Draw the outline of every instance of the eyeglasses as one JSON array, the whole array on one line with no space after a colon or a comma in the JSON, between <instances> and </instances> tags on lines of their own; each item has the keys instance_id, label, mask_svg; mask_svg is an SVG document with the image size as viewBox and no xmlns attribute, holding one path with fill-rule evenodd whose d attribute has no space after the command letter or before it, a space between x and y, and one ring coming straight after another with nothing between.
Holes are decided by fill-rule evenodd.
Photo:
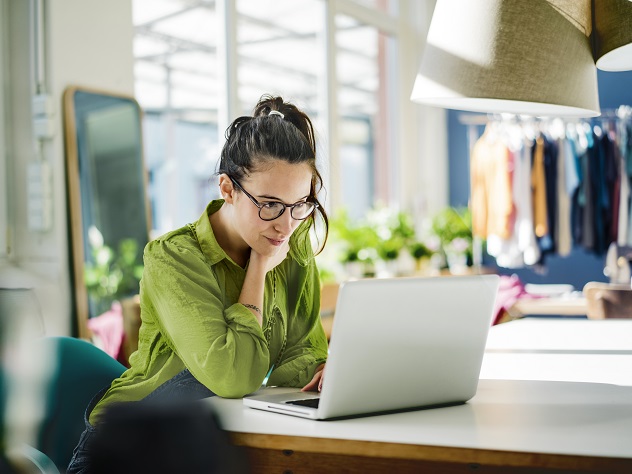
<instances>
[{"instance_id":1,"label":"eyeglasses","mask_svg":"<svg viewBox=\"0 0 632 474\"><path fill-rule=\"evenodd\" d=\"M277 201L273 201L262 203L259 202L250 194L233 178L229 177L233 184L241 190L252 202L259 210L259 217L265 221L271 221L276 219L282 215L287 208L290 208L291 217L296 220L304 220L310 216L318 206L318 204L310 201L302 201L292 204L286 204Z\"/></svg>"}]
</instances>

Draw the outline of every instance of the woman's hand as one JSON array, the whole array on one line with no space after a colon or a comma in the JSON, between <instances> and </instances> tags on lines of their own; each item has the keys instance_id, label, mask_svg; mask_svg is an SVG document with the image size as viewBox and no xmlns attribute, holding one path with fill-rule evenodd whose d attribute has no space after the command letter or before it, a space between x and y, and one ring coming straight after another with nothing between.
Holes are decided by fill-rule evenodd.
<instances>
[{"instance_id":1,"label":"woman's hand","mask_svg":"<svg viewBox=\"0 0 632 474\"><path fill-rule=\"evenodd\" d=\"M258 268L262 270L264 275L285 260L289 251L289 241L287 241L282 244L277 253L271 256L265 256L260 254L251 248L249 267Z\"/></svg>"},{"instance_id":2,"label":"woman's hand","mask_svg":"<svg viewBox=\"0 0 632 474\"><path fill-rule=\"evenodd\" d=\"M316 391L320 392L322 388L322 384L324 379L324 372L325 364L321 364L316 370L314 375L311 381L301 389L302 392L311 391Z\"/></svg>"},{"instance_id":3,"label":"woman's hand","mask_svg":"<svg viewBox=\"0 0 632 474\"><path fill-rule=\"evenodd\" d=\"M252 313L261 327L263 324L263 311L264 295L265 277L267 273L281 263L286 257L289 250L289 245L286 241L279 249L276 254L269 256L262 255L253 250L250 253L250 260L240 295L238 301L246 306Z\"/></svg>"}]
</instances>

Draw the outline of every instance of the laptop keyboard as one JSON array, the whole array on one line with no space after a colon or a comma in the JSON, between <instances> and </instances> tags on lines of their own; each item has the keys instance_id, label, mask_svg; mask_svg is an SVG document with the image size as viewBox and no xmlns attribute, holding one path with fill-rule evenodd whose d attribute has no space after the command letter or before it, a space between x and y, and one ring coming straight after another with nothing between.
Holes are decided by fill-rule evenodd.
<instances>
[{"instance_id":1,"label":"laptop keyboard","mask_svg":"<svg viewBox=\"0 0 632 474\"><path fill-rule=\"evenodd\" d=\"M319 398L309 398L311 399L307 399L288 401L285 403L290 404L304 406L312 408L318 408L319 404Z\"/></svg>"}]
</instances>

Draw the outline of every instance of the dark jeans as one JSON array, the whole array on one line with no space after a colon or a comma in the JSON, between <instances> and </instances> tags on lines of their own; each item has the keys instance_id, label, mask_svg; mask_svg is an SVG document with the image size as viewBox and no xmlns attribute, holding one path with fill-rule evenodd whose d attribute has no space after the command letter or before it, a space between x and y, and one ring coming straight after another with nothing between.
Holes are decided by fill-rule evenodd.
<instances>
[{"instance_id":1,"label":"dark jeans","mask_svg":"<svg viewBox=\"0 0 632 474\"><path fill-rule=\"evenodd\" d=\"M142 400L140 403L147 401L154 403L192 401L216 395L202 384L190 373L188 369L186 369L164 383ZM91 442L94 438L96 431L96 427L92 426L89 421L89 416L96 405L101 399L108 389L109 386L101 390L92 398L85 411L84 415L85 429L80 438L79 442L73 451L73 456L67 469L67 474L88 474L90 467L90 457L89 457Z\"/></svg>"}]
</instances>

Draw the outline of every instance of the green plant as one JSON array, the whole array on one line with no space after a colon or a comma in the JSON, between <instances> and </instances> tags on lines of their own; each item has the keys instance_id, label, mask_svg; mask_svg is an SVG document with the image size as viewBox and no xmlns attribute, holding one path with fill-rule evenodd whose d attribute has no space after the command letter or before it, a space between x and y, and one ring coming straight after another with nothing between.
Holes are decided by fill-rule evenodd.
<instances>
[{"instance_id":1,"label":"green plant","mask_svg":"<svg viewBox=\"0 0 632 474\"><path fill-rule=\"evenodd\" d=\"M460 251L466 253L469 258L471 258L472 246L472 228L471 214L468 208L455 208L449 207L440 211L433 217L432 224L432 231L439 239L444 252L455 247Z\"/></svg>"},{"instance_id":2,"label":"green plant","mask_svg":"<svg viewBox=\"0 0 632 474\"><path fill-rule=\"evenodd\" d=\"M405 212L395 212L390 209L385 207L375 209L368 214L369 225L371 226L378 237L377 248L378 255L385 261L397 259L401 251L407 247L409 243L415 236L415 231L412 216Z\"/></svg>"},{"instance_id":3,"label":"green plant","mask_svg":"<svg viewBox=\"0 0 632 474\"><path fill-rule=\"evenodd\" d=\"M113 301L132 295L138 292L139 281L142 276L143 268L140 258L139 245L135 239L128 238L120 241L116 252L108 246L104 244L102 234L93 226L89 231L89 238L91 246L91 258L85 265L84 279L88 293L96 307L95 312L99 314L109 309Z\"/></svg>"},{"instance_id":4,"label":"green plant","mask_svg":"<svg viewBox=\"0 0 632 474\"><path fill-rule=\"evenodd\" d=\"M448 207L436 214L432 221L432 230L439 238L443 247L456 238L462 238L469 242L472 242L471 219L471 214L468 208L456 208Z\"/></svg>"},{"instance_id":5,"label":"green plant","mask_svg":"<svg viewBox=\"0 0 632 474\"><path fill-rule=\"evenodd\" d=\"M433 253L427 245L422 242L418 241L414 241L409 244L409 250L412 257L416 260L421 260L419 259L430 257Z\"/></svg>"},{"instance_id":6,"label":"green plant","mask_svg":"<svg viewBox=\"0 0 632 474\"><path fill-rule=\"evenodd\" d=\"M352 221L348 213L345 209L341 209L334 214L330 221L330 229L332 241L338 244L340 259L343 263L360 262L367 263L371 263L376 259L375 250L378 246L379 242L379 238L374 228L366 222L358 221Z\"/></svg>"}]
</instances>

